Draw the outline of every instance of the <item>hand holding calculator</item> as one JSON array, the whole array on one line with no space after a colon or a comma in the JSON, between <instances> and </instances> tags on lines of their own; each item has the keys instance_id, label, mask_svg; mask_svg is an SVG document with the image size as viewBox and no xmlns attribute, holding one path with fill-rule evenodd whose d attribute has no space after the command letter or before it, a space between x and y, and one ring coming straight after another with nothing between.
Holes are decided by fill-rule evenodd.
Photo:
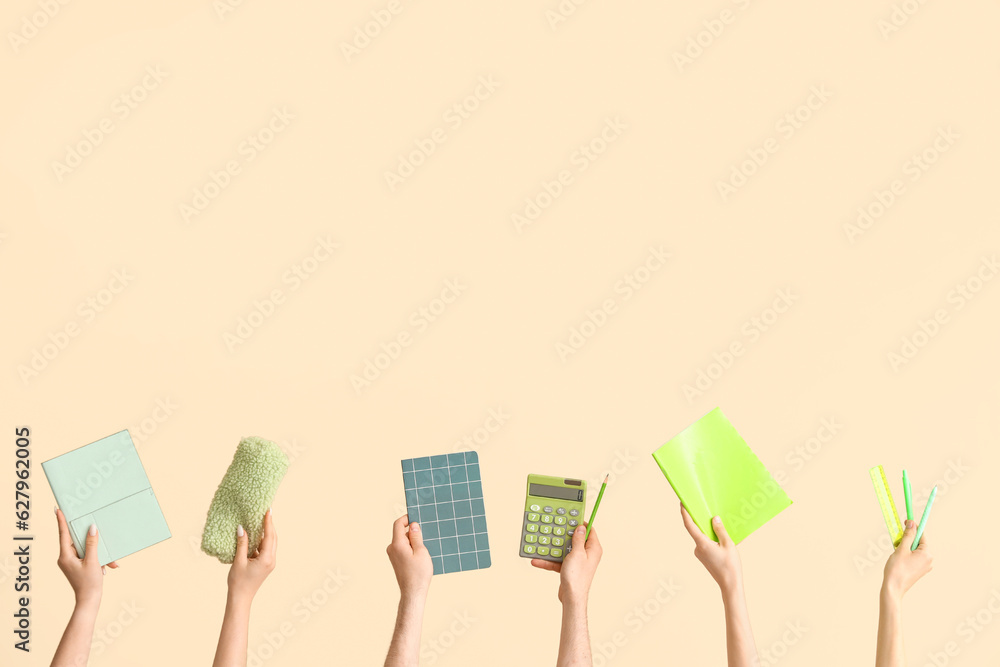
<instances>
[{"instance_id":1,"label":"hand holding calculator","mask_svg":"<svg viewBox=\"0 0 1000 667\"><path fill-rule=\"evenodd\" d=\"M571 537L577 527L582 527L586 502L586 482L582 480L529 474L527 480L526 500L519 552L520 557L560 562L571 549Z\"/></svg>"}]
</instances>

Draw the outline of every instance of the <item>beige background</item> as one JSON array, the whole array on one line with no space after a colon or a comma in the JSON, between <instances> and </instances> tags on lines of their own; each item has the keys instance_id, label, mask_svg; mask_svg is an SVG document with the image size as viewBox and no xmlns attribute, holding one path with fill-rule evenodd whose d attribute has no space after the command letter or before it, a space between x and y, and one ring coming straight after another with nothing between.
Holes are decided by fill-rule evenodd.
<instances>
[{"instance_id":1,"label":"beige background","mask_svg":"<svg viewBox=\"0 0 1000 667\"><path fill-rule=\"evenodd\" d=\"M648 454L692 421L719 404L796 502L741 546L752 621L766 664L864 664L872 659L881 568L889 549L866 470L884 463L901 503L900 469L911 470L920 506L933 483L941 485L928 532L937 567L906 599L906 641L912 665L956 642L949 665L983 665L1000 653L1000 617L983 610L977 632L965 623L1000 593L993 514L997 468L1000 281L987 282L961 309L948 294L1000 250L996 193L998 141L996 2L927 2L888 37L878 27L894 13L891 2L585 3L553 29L545 15L557 2L402 2L389 24L348 62L340 46L388 3L281 3L246 0L225 14L204 0L164 3L70 2L16 48L9 40L40 9L34 0L4 4L3 106L0 110L0 285L4 316L0 402L8 447L15 424L33 427L34 463L33 654L3 648L3 664L46 665L71 610L72 593L57 569L52 496L37 463L126 427L131 430L175 538L126 559L106 583L93 666L209 664L224 604L226 568L196 550L207 506L241 435L257 434L284 443L295 459L275 503L280 563L254 605L250 644L258 665L377 664L388 643L398 593L384 550L402 502L400 458L451 451L501 407L510 419L479 445L495 566L485 571L434 578L424 629L425 665L552 664L558 633L557 580L515 556L527 472L597 478L616 467L598 522L606 553L592 591L590 619L597 664L724 664L722 604L679 521L675 496ZM438 127L446 140L393 192L383 174ZM178 209L233 159L241 170L205 211L186 222ZM402 331L413 342L360 394L349 379ZM610 297L618 309L577 353L562 361L556 347ZM510 218L565 169L573 182L520 234ZM906 188L883 216L852 243L844 228L898 178ZM223 340L275 288L285 301L235 352ZM909 363L895 370L888 357L940 308L949 319ZM108 117L115 129L61 181L51 165ZM765 143L779 149L725 202L716 184ZM341 246L297 290L281 279L327 236ZM631 299L615 291L615 283L642 266L652 245L672 256ZM411 314L430 305L450 278L467 287L424 332L410 324ZM692 401L682 391L735 341L745 352ZM584 172L574 154L615 117L628 126ZM268 125L276 107L295 116L251 162L239 144ZM167 76L123 119L112 105L157 65ZM500 84L457 128L444 115L474 91L481 76ZM768 308L780 289L797 298L755 341L740 331ZM724 12L730 21L693 62L679 68L674 57ZM73 323L79 332L27 381L18 369ZM790 137L776 124L807 101L813 86L831 94ZM932 146L942 127L958 136L914 182L906 163ZM7 620L14 603L9 556L1 573L0 611ZM117 269L134 276L118 294L102 293ZM808 443L831 418L839 425L834 436ZM91 320L81 302L112 297ZM668 602L657 602L663 581L679 587ZM625 638L613 658L603 658L616 632Z\"/></svg>"}]
</instances>

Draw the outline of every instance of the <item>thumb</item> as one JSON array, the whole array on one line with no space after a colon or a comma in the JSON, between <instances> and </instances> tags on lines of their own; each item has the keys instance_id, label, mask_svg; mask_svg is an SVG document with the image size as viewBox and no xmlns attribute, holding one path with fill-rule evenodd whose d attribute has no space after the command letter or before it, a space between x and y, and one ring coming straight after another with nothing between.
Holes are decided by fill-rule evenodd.
<instances>
[{"instance_id":1,"label":"thumb","mask_svg":"<svg viewBox=\"0 0 1000 667\"><path fill-rule=\"evenodd\" d=\"M715 516L712 521L713 528L716 533L720 545L724 547L734 546L734 543L726 529L720 516Z\"/></svg>"},{"instance_id":2,"label":"thumb","mask_svg":"<svg viewBox=\"0 0 1000 667\"><path fill-rule=\"evenodd\" d=\"M586 550L587 537L586 539L587 527L587 522L581 522L575 529L571 540L572 550L575 551L579 550L580 553L584 553Z\"/></svg>"},{"instance_id":3,"label":"thumb","mask_svg":"<svg viewBox=\"0 0 1000 667\"><path fill-rule=\"evenodd\" d=\"M411 548L416 552L424 547L422 533L418 523L410 523L408 533Z\"/></svg>"},{"instance_id":4,"label":"thumb","mask_svg":"<svg viewBox=\"0 0 1000 667\"><path fill-rule=\"evenodd\" d=\"M98 530L96 524L91 524L85 544L84 564L95 564L99 561L98 552L97 554L99 541Z\"/></svg>"},{"instance_id":5,"label":"thumb","mask_svg":"<svg viewBox=\"0 0 1000 667\"><path fill-rule=\"evenodd\" d=\"M915 538L916 528L916 522L911 520L905 520L905 528L902 539L898 548L905 548L905 551L910 551Z\"/></svg>"},{"instance_id":6,"label":"thumb","mask_svg":"<svg viewBox=\"0 0 1000 667\"><path fill-rule=\"evenodd\" d=\"M238 525L237 530L237 535L236 550L234 560L234 564L245 564L248 559L248 545L249 539L247 534L242 525Z\"/></svg>"}]
</instances>

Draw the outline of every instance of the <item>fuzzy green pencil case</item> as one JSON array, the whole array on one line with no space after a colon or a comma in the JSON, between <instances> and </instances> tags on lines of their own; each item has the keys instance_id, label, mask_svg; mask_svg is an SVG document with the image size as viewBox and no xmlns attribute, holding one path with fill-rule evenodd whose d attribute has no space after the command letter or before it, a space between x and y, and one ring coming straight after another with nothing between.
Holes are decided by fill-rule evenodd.
<instances>
[{"instance_id":1,"label":"fuzzy green pencil case","mask_svg":"<svg viewBox=\"0 0 1000 667\"><path fill-rule=\"evenodd\" d=\"M201 548L206 554L217 558L224 563L232 563L235 555L237 526L242 524L249 538L249 553L253 554L261 542L264 517L271 504L277 489L288 468L288 458L278 445L262 438L250 436L242 439L237 448L234 458L216 492L210 506L203 534Z\"/></svg>"}]
</instances>

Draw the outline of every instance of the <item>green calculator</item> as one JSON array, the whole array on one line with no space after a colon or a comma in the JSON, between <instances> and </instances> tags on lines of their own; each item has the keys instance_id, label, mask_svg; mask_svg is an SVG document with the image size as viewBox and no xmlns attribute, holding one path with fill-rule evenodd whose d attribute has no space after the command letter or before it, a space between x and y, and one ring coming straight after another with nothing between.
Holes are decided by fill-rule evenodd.
<instances>
[{"instance_id":1,"label":"green calculator","mask_svg":"<svg viewBox=\"0 0 1000 667\"><path fill-rule=\"evenodd\" d=\"M581 527L586 504L586 482L582 480L529 474L527 478L527 486L523 525L519 551L521 557L561 562L571 548L571 538L576 528Z\"/></svg>"}]
</instances>

